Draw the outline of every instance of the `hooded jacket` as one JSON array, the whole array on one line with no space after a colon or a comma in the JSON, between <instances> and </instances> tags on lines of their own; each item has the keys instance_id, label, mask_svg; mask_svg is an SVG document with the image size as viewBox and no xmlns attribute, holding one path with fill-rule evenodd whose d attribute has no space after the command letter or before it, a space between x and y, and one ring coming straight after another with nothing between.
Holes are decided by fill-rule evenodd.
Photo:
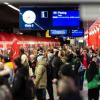
<instances>
[{"instance_id":1,"label":"hooded jacket","mask_svg":"<svg viewBox=\"0 0 100 100\"><path fill-rule=\"evenodd\" d=\"M46 60L44 59L40 60L42 61L37 62L37 65L35 71L35 75L36 77L34 81L35 86L39 89L41 89L46 88L47 82L47 75L46 64Z\"/></svg>"}]
</instances>

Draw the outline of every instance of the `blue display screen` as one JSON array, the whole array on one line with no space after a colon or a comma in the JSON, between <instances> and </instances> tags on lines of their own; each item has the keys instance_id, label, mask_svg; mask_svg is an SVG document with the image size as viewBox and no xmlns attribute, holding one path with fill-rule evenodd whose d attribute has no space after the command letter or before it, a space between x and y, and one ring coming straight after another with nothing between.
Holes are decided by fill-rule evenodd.
<instances>
[{"instance_id":1,"label":"blue display screen","mask_svg":"<svg viewBox=\"0 0 100 100\"><path fill-rule=\"evenodd\" d=\"M51 30L49 31L51 36L67 36L67 30Z\"/></svg>"},{"instance_id":2,"label":"blue display screen","mask_svg":"<svg viewBox=\"0 0 100 100\"><path fill-rule=\"evenodd\" d=\"M69 26L68 27L80 26L80 14L78 10L72 11L68 10L70 11L53 11L52 14L52 22L53 26L65 26L63 27L67 26L65 27Z\"/></svg>"},{"instance_id":3,"label":"blue display screen","mask_svg":"<svg viewBox=\"0 0 100 100\"><path fill-rule=\"evenodd\" d=\"M79 10L66 10L66 8L58 7L59 8L54 7L48 8L50 7L20 7L19 18L19 28L22 30L42 30L59 29L57 30L62 29L66 29L68 27L80 27L80 15ZM34 17L35 14L35 19ZM28 14L27 12L28 10ZM58 9L60 10L57 10ZM29 13L30 12L32 13Z\"/></svg>"},{"instance_id":4,"label":"blue display screen","mask_svg":"<svg viewBox=\"0 0 100 100\"><path fill-rule=\"evenodd\" d=\"M71 30L71 37L83 37L84 35L84 29L76 29L74 30L75 29Z\"/></svg>"}]
</instances>

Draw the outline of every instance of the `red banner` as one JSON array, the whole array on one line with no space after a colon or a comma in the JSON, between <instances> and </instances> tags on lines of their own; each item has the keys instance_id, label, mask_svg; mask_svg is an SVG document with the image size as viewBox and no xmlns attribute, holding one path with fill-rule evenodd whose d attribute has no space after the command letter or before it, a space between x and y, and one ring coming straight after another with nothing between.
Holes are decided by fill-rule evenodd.
<instances>
[{"instance_id":1,"label":"red banner","mask_svg":"<svg viewBox=\"0 0 100 100\"><path fill-rule=\"evenodd\" d=\"M11 48L11 56L10 57L12 61L18 57L19 55L19 51L20 49L18 43L17 45L18 40L14 40L12 45Z\"/></svg>"}]
</instances>

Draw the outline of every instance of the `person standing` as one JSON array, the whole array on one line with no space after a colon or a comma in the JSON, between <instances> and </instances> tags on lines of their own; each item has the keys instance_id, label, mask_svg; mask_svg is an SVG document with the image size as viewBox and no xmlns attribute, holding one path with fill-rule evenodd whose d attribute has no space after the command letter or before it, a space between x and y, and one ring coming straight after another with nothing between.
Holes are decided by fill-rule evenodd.
<instances>
[{"instance_id":1,"label":"person standing","mask_svg":"<svg viewBox=\"0 0 100 100\"><path fill-rule=\"evenodd\" d=\"M44 56L40 56L38 57L37 58L37 64L35 70L35 77L34 82L36 89L36 94L37 100L46 100L46 93L47 79L47 69L46 71L47 62L46 58Z\"/></svg>"},{"instance_id":2,"label":"person standing","mask_svg":"<svg viewBox=\"0 0 100 100\"><path fill-rule=\"evenodd\" d=\"M98 85L99 81L99 69L96 62L97 58L95 57L93 57L92 62L91 62L89 67L86 71L85 76L86 81L87 79L88 93L88 100L99 100L99 83Z\"/></svg>"},{"instance_id":3,"label":"person standing","mask_svg":"<svg viewBox=\"0 0 100 100\"><path fill-rule=\"evenodd\" d=\"M29 66L29 61L27 55L26 55L23 47L22 49L21 47L20 52L21 64L25 66Z\"/></svg>"},{"instance_id":4,"label":"person standing","mask_svg":"<svg viewBox=\"0 0 100 100\"><path fill-rule=\"evenodd\" d=\"M26 92L26 85L27 79L29 76L29 72L26 66L25 66L21 64L21 60L22 59L18 58L14 60L14 62L16 66L16 71L13 83L12 87L11 91L12 89L13 99L16 100L31 100L25 92ZM28 99L26 99L26 95L27 97Z\"/></svg>"},{"instance_id":5,"label":"person standing","mask_svg":"<svg viewBox=\"0 0 100 100\"><path fill-rule=\"evenodd\" d=\"M51 49L49 50L48 51L48 56L47 54L48 59L47 72L47 89L49 96L49 100L54 100L54 97L53 92L54 94L53 90L53 86L52 82L53 78L53 74L52 61L54 57L53 50Z\"/></svg>"},{"instance_id":6,"label":"person standing","mask_svg":"<svg viewBox=\"0 0 100 100\"><path fill-rule=\"evenodd\" d=\"M82 64L82 69L84 70L79 73L80 77L80 90L84 89L83 88L84 75L86 68L87 70L90 63L90 59L87 53L87 50L85 49L83 49L83 51L80 57Z\"/></svg>"}]
</instances>

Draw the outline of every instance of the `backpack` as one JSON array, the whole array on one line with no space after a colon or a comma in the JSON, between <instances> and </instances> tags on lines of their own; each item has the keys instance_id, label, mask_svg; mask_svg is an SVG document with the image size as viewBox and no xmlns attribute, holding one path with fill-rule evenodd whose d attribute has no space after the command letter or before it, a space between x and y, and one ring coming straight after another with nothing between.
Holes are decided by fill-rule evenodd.
<instances>
[{"instance_id":1,"label":"backpack","mask_svg":"<svg viewBox=\"0 0 100 100\"><path fill-rule=\"evenodd\" d=\"M26 98L25 96L26 100L31 100L35 98L35 86L33 81L32 78L28 78L26 81L25 90L25 94Z\"/></svg>"},{"instance_id":2,"label":"backpack","mask_svg":"<svg viewBox=\"0 0 100 100\"><path fill-rule=\"evenodd\" d=\"M77 75L78 73L81 69L80 70L81 63L80 59L76 57L77 58L73 58L71 63L70 64L72 65L72 69Z\"/></svg>"}]
</instances>

